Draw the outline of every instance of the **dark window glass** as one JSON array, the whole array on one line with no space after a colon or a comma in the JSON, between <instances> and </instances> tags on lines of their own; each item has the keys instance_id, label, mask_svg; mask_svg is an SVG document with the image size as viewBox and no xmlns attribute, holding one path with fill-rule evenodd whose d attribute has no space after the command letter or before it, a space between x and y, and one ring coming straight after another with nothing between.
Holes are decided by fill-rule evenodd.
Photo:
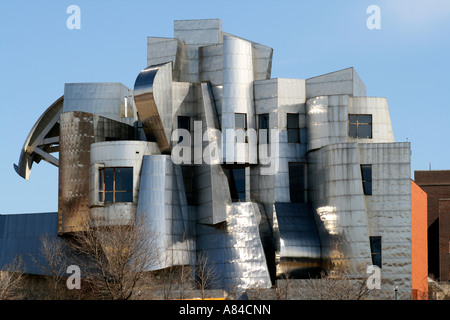
<instances>
[{"instance_id":1,"label":"dark window glass","mask_svg":"<svg viewBox=\"0 0 450 320\"><path fill-rule=\"evenodd\" d=\"M133 168L116 168L115 171L115 190L116 192L121 191L132 191L133 189Z\"/></svg>"},{"instance_id":2,"label":"dark window glass","mask_svg":"<svg viewBox=\"0 0 450 320\"><path fill-rule=\"evenodd\" d=\"M263 114L259 115L259 131L260 135L259 135L261 143L268 143L269 141L269 115L267 114Z\"/></svg>"},{"instance_id":3,"label":"dark window glass","mask_svg":"<svg viewBox=\"0 0 450 320\"><path fill-rule=\"evenodd\" d=\"M107 203L112 203L113 201L113 192L106 192L105 195L104 202Z\"/></svg>"},{"instance_id":4,"label":"dark window glass","mask_svg":"<svg viewBox=\"0 0 450 320\"><path fill-rule=\"evenodd\" d=\"M359 124L371 124L372 122L372 115L358 115L357 118Z\"/></svg>"},{"instance_id":5,"label":"dark window glass","mask_svg":"<svg viewBox=\"0 0 450 320\"><path fill-rule=\"evenodd\" d=\"M359 115L349 114L349 127L348 131L349 137L354 138L366 138L371 139L372 137L372 115Z\"/></svg>"},{"instance_id":6,"label":"dark window glass","mask_svg":"<svg viewBox=\"0 0 450 320\"><path fill-rule=\"evenodd\" d=\"M244 113L235 113L235 128L238 128L247 129L247 120L246 116L248 116Z\"/></svg>"},{"instance_id":7,"label":"dark window glass","mask_svg":"<svg viewBox=\"0 0 450 320\"><path fill-rule=\"evenodd\" d=\"M307 190L306 167L305 163L289 163L289 178L290 198L291 202L302 203L307 202L307 193L306 195Z\"/></svg>"},{"instance_id":8,"label":"dark window glass","mask_svg":"<svg viewBox=\"0 0 450 320\"><path fill-rule=\"evenodd\" d=\"M104 187L104 191L113 191L114 179L114 169L112 168L105 168L104 170L105 172L104 177L105 175Z\"/></svg>"},{"instance_id":9,"label":"dark window glass","mask_svg":"<svg viewBox=\"0 0 450 320\"><path fill-rule=\"evenodd\" d=\"M115 202L133 202L133 192L117 192L116 190L115 195Z\"/></svg>"},{"instance_id":10,"label":"dark window glass","mask_svg":"<svg viewBox=\"0 0 450 320\"><path fill-rule=\"evenodd\" d=\"M288 143L299 143L300 141L299 118L299 114L295 114L289 113L287 115L287 125Z\"/></svg>"},{"instance_id":11,"label":"dark window glass","mask_svg":"<svg viewBox=\"0 0 450 320\"><path fill-rule=\"evenodd\" d=\"M382 245L381 238L380 236L376 236L374 237L370 237L370 243L372 260L372 264L377 266L381 268L382 266Z\"/></svg>"},{"instance_id":12,"label":"dark window glass","mask_svg":"<svg viewBox=\"0 0 450 320\"><path fill-rule=\"evenodd\" d=\"M120 202L133 202L133 168L103 168L99 170L99 201L107 203Z\"/></svg>"},{"instance_id":13,"label":"dark window glass","mask_svg":"<svg viewBox=\"0 0 450 320\"><path fill-rule=\"evenodd\" d=\"M190 117L186 116L178 116L177 120L178 124L178 129L184 129L190 132ZM178 142L179 144L182 140L183 139L182 136L179 136Z\"/></svg>"},{"instance_id":14,"label":"dark window glass","mask_svg":"<svg viewBox=\"0 0 450 320\"><path fill-rule=\"evenodd\" d=\"M372 129L371 125L361 124L359 124L357 129L358 131L357 135L359 139L360 138L371 138L372 134Z\"/></svg>"},{"instance_id":15,"label":"dark window glass","mask_svg":"<svg viewBox=\"0 0 450 320\"><path fill-rule=\"evenodd\" d=\"M361 165L361 173L363 186L363 190L365 195L372 195L372 165Z\"/></svg>"},{"instance_id":16,"label":"dark window glass","mask_svg":"<svg viewBox=\"0 0 450 320\"><path fill-rule=\"evenodd\" d=\"M245 197L245 167L234 167L232 168L226 168L225 170L228 180L230 191L231 197L233 202L243 202L246 200Z\"/></svg>"},{"instance_id":17,"label":"dark window glass","mask_svg":"<svg viewBox=\"0 0 450 320\"><path fill-rule=\"evenodd\" d=\"M189 131L190 131L190 117L186 116L178 116L178 128L181 129L185 129Z\"/></svg>"},{"instance_id":18,"label":"dark window glass","mask_svg":"<svg viewBox=\"0 0 450 320\"><path fill-rule=\"evenodd\" d=\"M195 196L193 184L194 180L194 167L192 166L182 166L182 172L185 191L187 203L189 205L195 205L195 199L194 194Z\"/></svg>"}]
</instances>

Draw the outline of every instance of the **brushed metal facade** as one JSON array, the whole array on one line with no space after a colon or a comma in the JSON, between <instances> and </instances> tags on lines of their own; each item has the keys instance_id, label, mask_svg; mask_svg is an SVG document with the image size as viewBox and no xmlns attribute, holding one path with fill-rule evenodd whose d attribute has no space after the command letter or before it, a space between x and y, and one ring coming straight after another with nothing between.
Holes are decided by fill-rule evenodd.
<instances>
[{"instance_id":1,"label":"brushed metal facade","mask_svg":"<svg viewBox=\"0 0 450 320\"><path fill-rule=\"evenodd\" d=\"M162 153L170 153L170 141L172 126L172 63L167 63L160 65L152 66L145 69L138 75L134 87L134 99L146 136L149 141L156 141L158 144Z\"/></svg>"},{"instance_id":2,"label":"brushed metal facade","mask_svg":"<svg viewBox=\"0 0 450 320\"><path fill-rule=\"evenodd\" d=\"M183 264L195 264L197 253L203 252L211 258L221 274L222 284L243 289L256 286L269 287L275 279L289 275L304 278L316 273L331 262L340 263L353 267L372 264L370 237L382 237L382 282L388 286L398 285L405 292L411 289L410 213L410 144L395 142L386 98L366 97L366 87L354 69L349 68L306 79L271 79L273 49L222 31L222 22L217 19L174 21L174 38L147 37L147 65L137 76L133 91L120 84L66 84L63 109L61 98L44 114L27 139L16 170L22 176L28 178L32 160L57 161L43 153L59 146L59 229L61 233L77 231L81 217L100 214L132 220L134 215L148 217L154 231L161 235L159 246L164 253L157 269ZM96 201L98 169L104 166L133 166L133 202L102 205ZM259 140L269 129L269 143L254 145L262 140L237 141L234 136L227 136L227 131L236 132L236 118L246 117L246 132L257 131ZM349 115L371 115L370 136L355 138L349 135ZM243 170L243 196L239 202L232 198L227 172L237 165ZM304 166L302 197L294 194L292 164ZM190 134L184 145L178 145L178 117L183 117ZM371 194L365 194L361 165L371 165ZM175 157L182 151L187 153L181 164ZM218 156L211 153L211 146L217 147ZM58 127L59 121L59 140L54 132Z\"/></svg>"},{"instance_id":3,"label":"brushed metal facade","mask_svg":"<svg viewBox=\"0 0 450 320\"><path fill-rule=\"evenodd\" d=\"M89 206L90 186L89 170L91 159L90 151L92 143L113 139L121 139L125 140L134 138L135 134L134 128L126 124L81 111L63 112L60 117L60 151L59 156L60 160L59 173L58 198L58 210L59 232L64 233L80 231L83 225L83 220L90 218L90 204Z\"/></svg>"}]
</instances>

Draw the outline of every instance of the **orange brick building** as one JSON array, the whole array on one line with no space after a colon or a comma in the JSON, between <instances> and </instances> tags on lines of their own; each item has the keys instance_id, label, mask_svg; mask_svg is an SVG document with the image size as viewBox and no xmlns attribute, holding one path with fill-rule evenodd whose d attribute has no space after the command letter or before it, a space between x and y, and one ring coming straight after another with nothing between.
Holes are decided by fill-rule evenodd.
<instances>
[{"instance_id":1,"label":"orange brick building","mask_svg":"<svg viewBox=\"0 0 450 320\"><path fill-rule=\"evenodd\" d=\"M427 198L427 194L413 181L411 181L411 233L412 267L412 277L413 299L418 300L428 299L428 266L427 215L427 207L428 203Z\"/></svg>"}]
</instances>

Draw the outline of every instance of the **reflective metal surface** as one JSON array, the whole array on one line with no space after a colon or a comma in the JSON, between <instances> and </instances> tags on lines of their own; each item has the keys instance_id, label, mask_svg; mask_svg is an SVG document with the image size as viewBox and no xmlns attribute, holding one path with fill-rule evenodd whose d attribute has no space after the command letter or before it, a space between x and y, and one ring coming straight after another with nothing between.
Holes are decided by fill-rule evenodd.
<instances>
[{"instance_id":1,"label":"reflective metal surface","mask_svg":"<svg viewBox=\"0 0 450 320\"><path fill-rule=\"evenodd\" d=\"M184 187L180 180L181 170L177 169L171 161L169 156L165 155L148 155L143 158L139 197L137 212L137 217L144 217L151 231L158 235L158 242L155 244L161 252L161 257L159 265L154 266L152 270L156 270L176 265L193 264L195 260L195 250L196 246L195 239L195 211L190 210L186 205Z\"/></svg>"},{"instance_id":2,"label":"reflective metal surface","mask_svg":"<svg viewBox=\"0 0 450 320\"><path fill-rule=\"evenodd\" d=\"M174 38L147 38L147 68L138 73L133 92L121 84L66 84L64 97L57 100L38 121L26 141L15 171L28 180L32 162L43 159L59 166L59 232L76 231L80 217L105 212L112 218L122 216L129 220L136 214L148 217L154 230L161 235L159 247L163 249L164 260L156 269L183 264L195 264L196 253L205 251L219 268L224 286L251 287L271 287L271 280L286 276L307 277L331 261L354 267L372 264L369 237L382 237L383 284L411 288L410 145L395 142L386 99L365 97L366 88L354 69L349 68L307 79L270 79L273 49L222 31L222 22L217 19L177 20L174 24ZM98 171L101 166L133 166L133 203L104 206L96 200ZM226 136L226 130L235 130L240 116L248 129L260 129L258 119L264 118L264 129L272 129L270 156L258 154L244 144ZM191 130L190 163L179 165L173 161L176 139L172 141L172 134L178 126L180 115ZM238 163L246 164L239 169L244 178L239 202L233 202L231 188L225 172ZM349 115L371 115L372 123L364 128L371 133L362 138L349 136ZM370 165L372 191L370 195L364 193L361 165ZM295 188L293 168L305 167L304 181ZM223 148L221 158L208 154L211 141ZM269 171L262 163L269 158L277 165ZM59 142L60 162L50 156ZM289 126L288 119L295 119L295 129ZM146 136L137 137L142 130Z\"/></svg>"},{"instance_id":3,"label":"reflective metal surface","mask_svg":"<svg viewBox=\"0 0 450 320\"><path fill-rule=\"evenodd\" d=\"M83 224L83 220L90 216L90 208L89 204L90 186L89 170L90 164L90 150L93 143L111 139L118 140L129 140L134 138L134 128L126 124L84 112L76 111L62 113L60 117L60 154L58 201L58 210L59 232L62 233L80 231Z\"/></svg>"},{"instance_id":4,"label":"reflective metal surface","mask_svg":"<svg viewBox=\"0 0 450 320\"><path fill-rule=\"evenodd\" d=\"M277 277L304 278L316 277L322 269L321 252L321 246L318 232L310 204L304 203L276 203L274 205L274 233L277 251L276 254Z\"/></svg>"},{"instance_id":5,"label":"reflective metal surface","mask_svg":"<svg viewBox=\"0 0 450 320\"><path fill-rule=\"evenodd\" d=\"M134 100L148 141L153 141L157 142L162 153L170 153L170 142L172 127L172 62L160 65L152 66L142 70L135 81L134 90Z\"/></svg>"},{"instance_id":6,"label":"reflective metal surface","mask_svg":"<svg viewBox=\"0 0 450 320\"><path fill-rule=\"evenodd\" d=\"M259 233L259 211L258 206L252 203L233 203L228 206L226 223L213 226L201 224L197 224L197 251L205 253L214 264L215 269L220 275L220 285L226 289L236 289L241 290L254 287L265 288L270 288L272 284L266 259Z\"/></svg>"},{"instance_id":7,"label":"reflective metal surface","mask_svg":"<svg viewBox=\"0 0 450 320\"><path fill-rule=\"evenodd\" d=\"M38 162L43 159L59 167L59 161L48 153L60 151L58 147L55 148L54 145L59 143L59 135L58 128L59 116L62 112L64 100L64 96L62 96L53 103L40 117L31 130L25 142L19 158L18 165L14 164L15 171L22 177L27 180L29 180L31 169L33 162Z\"/></svg>"}]
</instances>

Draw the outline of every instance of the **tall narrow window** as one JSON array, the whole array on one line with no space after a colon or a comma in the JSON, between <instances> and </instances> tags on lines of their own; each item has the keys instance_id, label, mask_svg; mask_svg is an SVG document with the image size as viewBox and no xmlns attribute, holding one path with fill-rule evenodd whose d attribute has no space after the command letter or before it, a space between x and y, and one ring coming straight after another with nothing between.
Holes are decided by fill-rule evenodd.
<instances>
[{"instance_id":1,"label":"tall narrow window","mask_svg":"<svg viewBox=\"0 0 450 320\"><path fill-rule=\"evenodd\" d=\"M365 165L361 165L361 175L362 179L363 189L365 195L372 195L372 165L368 164L363 164Z\"/></svg>"},{"instance_id":2,"label":"tall narrow window","mask_svg":"<svg viewBox=\"0 0 450 320\"><path fill-rule=\"evenodd\" d=\"M259 138L261 143L266 144L264 143L269 143L269 114L262 114L258 116L259 120L259 124L258 122L259 128Z\"/></svg>"},{"instance_id":3,"label":"tall narrow window","mask_svg":"<svg viewBox=\"0 0 450 320\"><path fill-rule=\"evenodd\" d=\"M195 205L195 199L194 184L193 186L194 180L194 166L183 165L181 166L184 184L187 203L189 205Z\"/></svg>"},{"instance_id":4,"label":"tall narrow window","mask_svg":"<svg viewBox=\"0 0 450 320\"><path fill-rule=\"evenodd\" d=\"M379 236L373 236L375 237L370 237L370 246L371 250L372 264L377 266L382 269L382 243L381 239L383 239Z\"/></svg>"},{"instance_id":5,"label":"tall narrow window","mask_svg":"<svg viewBox=\"0 0 450 320\"><path fill-rule=\"evenodd\" d=\"M306 167L305 163L301 163L289 162L289 180L290 198L290 202L303 203L307 202L307 186L306 171Z\"/></svg>"},{"instance_id":6,"label":"tall narrow window","mask_svg":"<svg viewBox=\"0 0 450 320\"><path fill-rule=\"evenodd\" d=\"M190 132L191 131L190 118L191 117L185 116L178 116L177 119L177 128L180 129L184 129ZM182 140L182 136L180 136L178 140L178 142L179 144Z\"/></svg>"},{"instance_id":7,"label":"tall narrow window","mask_svg":"<svg viewBox=\"0 0 450 320\"><path fill-rule=\"evenodd\" d=\"M372 139L372 115L349 114L349 122L348 131L349 137L354 138L363 138Z\"/></svg>"},{"instance_id":8,"label":"tall narrow window","mask_svg":"<svg viewBox=\"0 0 450 320\"><path fill-rule=\"evenodd\" d=\"M299 143L300 141L300 137L299 118L299 114L288 113L287 116L287 125L288 143Z\"/></svg>"},{"instance_id":9,"label":"tall narrow window","mask_svg":"<svg viewBox=\"0 0 450 320\"><path fill-rule=\"evenodd\" d=\"M99 171L99 201L104 203L125 202L133 202L133 168L124 168L118 167L116 168L101 168Z\"/></svg>"},{"instance_id":10,"label":"tall narrow window","mask_svg":"<svg viewBox=\"0 0 450 320\"><path fill-rule=\"evenodd\" d=\"M231 167L229 168L225 168L225 172L227 176L230 190L231 197L233 202L242 202L246 201L245 192L246 187L245 180L245 167Z\"/></svg>"}]
</instances>

